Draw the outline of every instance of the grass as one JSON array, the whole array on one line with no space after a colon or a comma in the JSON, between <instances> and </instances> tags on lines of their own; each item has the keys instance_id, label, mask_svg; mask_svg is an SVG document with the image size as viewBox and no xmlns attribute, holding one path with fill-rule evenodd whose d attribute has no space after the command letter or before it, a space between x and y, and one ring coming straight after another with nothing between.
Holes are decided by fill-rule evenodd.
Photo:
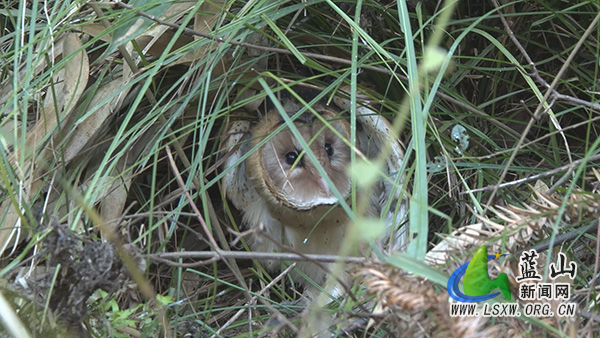
<instances>
[{"instance_id":1,"label":"grass","mask_svg":"<svg viewBox=\"0 0 600 338\"><path fill-rule=\"evenodd\" d=\"M597 217L598 91L598 5L592 1L575 3L532 1L466 3L449 1L440 3L356 1L159 2L138 0L125 3L62 1L31 3L3 0L0 9L0 140L1 144L0 187L1 319L12 322L2 330L16 337L52 335L138 337L197 335L252 336L262 331L303 336L318 326L319 311L337 312L330 324L340 329L357 316L356 305L370 298L390 297L399 304L388 318L362 309L363 317L373 316L378 324L355 336L419 335L399 319L403 311L415 310L398 295L437 304L445 293L444 279L474 252L474 242L454 250L444 266L427 267L421 261L453 231L484 220L503 224L500 231L487 224L476 240L512 253L552 240L579 266L572 299L582 312L574 319L557 319L551 324L526 318L467 324L500 337L505 327L523 335L540 333L568 336L567 328L594 336L598 310L594 285L598 266L593 233L563 241L561 235L595 224ZM367 97L394 126L394 132L406 147L403 179L393 183L409 200L411 242L406 255L387 257L375 248L378 258L357 278L349 296L312 312L288 305L300 297L287 276L270 285L277 275L253 263L244 235L240 214L221 192L224 156L223 137L229 122L249 115L255 119L268 98L289 91L293 84L317 88L327 102L345 88L352 103ZM444 320L440 308L420 309L432 317L415 317L428 334L443 336L453 326ZM106 286L67 279L81 269L103 281L106 271L118 272ZM451 130L457 125L466 128L469 146L457 153ZM180 252L207 252L216 250L239 252L244 257L177 256ZM530 177L538 192L551 188L552 203L542 201L524 184L509 184ZM271 314L285 309L287 316L276 329L261 329ZM356 184L346 211L354 218L361 218ZM558 246L544 247L543 273L557 256ZM358 104L347 109L351 126L356 126ZM409 271L424 279L427 287L414 287ZM515 259L506 261L501 268L519 272ZM399 293L376 293L381 284ZM498 206L517 207L509 217ZM525 233L525 241L515 241L515 232ZM21 325L8 318L9 314L19 314ZM70 306L56 307L62 296ZM540 214L525 214L526 205ZM353 145L357 135L353 132L347 141ZM26 288L44 290L35 296ZM101 245L110 242L114 252Z\"/></svg>"}]
</instances>

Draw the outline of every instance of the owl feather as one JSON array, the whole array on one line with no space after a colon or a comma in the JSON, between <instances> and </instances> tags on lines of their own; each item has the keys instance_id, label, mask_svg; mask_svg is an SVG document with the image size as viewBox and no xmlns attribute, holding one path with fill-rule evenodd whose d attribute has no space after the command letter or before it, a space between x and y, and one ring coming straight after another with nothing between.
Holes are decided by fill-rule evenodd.
<instances>
[{"instance_id":1,"label":"owl feather","mask_svg":"<svg viewBox=\"0 0 600 338\"><path fill-rule=\"evenodd\" d=\"M320 103L312 107L317 114L306 112L299 115L293 122L293 127L305 142L300 142L280 114L285 113L289 117L296 115L301 106L287 98L283 103L284 111L280 113L277 109L269 110L256 125L244 120L230 123L224 145L230 153L223 166L229 170L222 180L225 194L243 215L243 222L247 228L264 230L276 243L257 234L252 237L249 244L253 251L277 252L286 247L301 253L330 255L339 253L350 227L350 217L339 205L339 197L349 200L351 185L348 169L352 150L347 141L350 137L350 124L338 106L348 104L345 100L337 101L338 105L327 105ZM371 197L371 204L367 213L385 219L387 226L386 236L380 240L390 250L402 250L406 244L406 231L400 229L406 218L406 200L397 184L402 167L403 153L397 138L391 137L391 127L388 121L368 108L362 106L358 110L357 148L369 157L379 156L386 141L391 147L391 154L387 159L384 170L391 177L378 183ZM311 262L299 262L297 268L321 286L325 281L326 273ZM277 268L277 262L270 260L263 262L269 269ZM305 280L293 273L295 281L306 284ZM242 161L243 156L253 149L257 150ZM316 163L311 160L308 152L312 153Z\"/></svg>"}]
</instances>

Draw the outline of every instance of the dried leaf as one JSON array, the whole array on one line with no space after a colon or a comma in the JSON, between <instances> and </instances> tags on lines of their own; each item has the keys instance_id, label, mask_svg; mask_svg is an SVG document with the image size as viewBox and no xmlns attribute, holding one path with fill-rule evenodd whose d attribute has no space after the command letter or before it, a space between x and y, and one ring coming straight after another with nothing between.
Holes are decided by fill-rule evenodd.
<instances>
[{"instance_id":1,"label":"dried leaf","mask_svg":"<svg viewBox=\"0 0 600 338\"><path fill-rule=\"evenodd\" d=\"M63 59L67 59L66 65L53 76L54 91L48 91L43 109L40 113L41 117L37 122L27 133L25 145L27 157L31 151L38 149L38 154L35 158L36 163L42 163L39 167L32 168L32 162L28 159L22 167L23 171L34 170L33 174L29 173L26 178L19 187L19 198L24 201L28 200L31 192L36 191L41 183L41 171L45 170L43 164L47 161L43 159L51 153L39 149L39 144L51 137L55 137L54 133L58 125L62 125L72 112L87 85L89 74L89 60L87 54L82 48L82 44L77 34L65 34L57 44L62 51ZM0 256L12 244L19 243L21 220L19 206L14 206L9 198L0 207L0 215L6 215L3 220L3 226L4 230L0 231ZM8 158L8 163L18 163L18 156L23 153L17 147ZM17 173L21 175L26 175L22 172Z\"/></svg>"},{"instance_id":2,"label":"dried leaf","mask_svg":"<svg viewBox=\"0 0 600 338\"><path fill-rule=\"evenodd\" d=\"M119 77L101 86L95 94L89 104L90 109L98 108L74 126L74 130L64 149L64 157L66 162L70 161L89 145L93 145L98 135L111 120L112 113L119 110L124 99L127 95L130 89L127 85L131 78Z\"/></svg>"}]
</instances>

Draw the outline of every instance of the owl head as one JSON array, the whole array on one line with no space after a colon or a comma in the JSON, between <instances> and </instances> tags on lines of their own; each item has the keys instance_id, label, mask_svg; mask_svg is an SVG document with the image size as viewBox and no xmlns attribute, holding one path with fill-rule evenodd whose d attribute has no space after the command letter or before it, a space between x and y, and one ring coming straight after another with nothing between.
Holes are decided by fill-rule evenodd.
<instances>
[{"instance_id":1,"label":"owl head","mask_svg":"<svg viewBox=\"0 0 600 338\"><path fill-rule=\"evenodd\" d=\"M326 180L317 168L320 166L342 196L348 195L351 189L350 180L347 173L347 168L350 162L350 147L343 141L350 138L350 125L336 110L324 105L317 105L314 109L326 123L310 111L302 114L292 123L310 149L305 149L285 122L277 109L270 109L252 131L252 148L260 143L283 125L283 129L271 137L268 141L258 148L257 152L249 157L247 169L248 176L258 192L272 203L298 211L314 209L319 206L336 204L339 200L332 192ZM296 114L300 106L288 100L283 104L285 112L289 116ZM308 150L314 154L316 162L312 161L308 155Z\"/></svg>"}]
</instances>

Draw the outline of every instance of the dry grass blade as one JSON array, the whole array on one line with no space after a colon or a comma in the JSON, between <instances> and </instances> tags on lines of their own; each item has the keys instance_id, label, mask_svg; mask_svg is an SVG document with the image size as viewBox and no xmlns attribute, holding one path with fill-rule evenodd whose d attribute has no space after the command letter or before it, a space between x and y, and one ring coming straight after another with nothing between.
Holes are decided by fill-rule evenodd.
<instances>
[{"instance_id":1,"label":"dry grass blade","mask_svg":"<svg viewBox=\"0 0 600 338\"><path fill-rule=\"evenodd\" d=\"M32 193L38 191L42 183L41 178L49 168L47 162L51 157L50 149L46 149L44 143L50 138L57 143L61 141L61 129L65 127L87 85L89 74L89 63L88 56L82 48L81 39L75 34L66 34L56 43L61 46L62 54L52 61L59 62L58 57L62 58L64 62L62 66L53 76L48 88L48 92L42 105L37 107L40 111L38 113L39 118L34 126L28 131L25 144L15 148L8 158L9 163L19 165L21 170L18 174L21 184L19 188L21 199L25 200L29 199ZM21 239L19 235L24 233L20 231L23 210L21 205L16 205L10 200L5 200L0 206L0 214L6 215L2 223L5 229L0 231L0 256L12 244L18 244ZM41 156L31 158L32 154L40 152ZM28 170L33 172L27 174Z\"/></svg>"},{"instance_id":2,"label":"dry grass blade","mask_svg":"<svg viewBox=\"0 0 600 338\"><path fill-rule=\"evenodd\" d=\"M27 1L3 0L0 11L0 276L1 292L9 304L0 314L6 320L10 307L32 336L64 336L59 327L77 326L93 337L239 336L307 334L317 324L324 334L341 335L340 329L353 328L349 335L379 337L398 336L475 337L560 335L595 336L599 309L594 291L597 271L584 268L598 264L597 233L600 211L598 162L600 145L598 112L600 89L598 6L596 2L519 2L311 1L177 1L131 0L127 2ZM363 199L376 204L356 236L335 236L368 238L383 221L394 230L403 230L412 212L412 237L398 231L391 248L376 244L371 249L394 268L376 262L365 266L356 289L345 288L346 298L322 294L327 306L313 313L289 305L299 300L304 289L294 278L310 260L328 264L341 260L338 253L318 256L287 254L307 245L303 238L291 249L279 247L273 252L252 252L249 245L248 219L243 214L257 196L227 189L246 170L239 164L252 155L236 145L262 116L292 88L315 91L328 110L337 105L339 116L348 123L353 159L391 150L378 167L366 167L354 181L366 180L369 168L383 172L372 196L362 184L352 184L347 199L339 193L347 217L362 213ZM447 294L441 285L447 272L468 258L479 245L513 254L489 271L505 271L513 280L518 271L516 253L533 248L541 251L539 264L547 270L559 249L580 267L571 287L580 312L573 318L463 319L449 318ZM117 257L123 246L106 247L101 238L139 248L148 262L144 276L131 267L139 287L103 292L88 281L130 284L112 272L126 273L129 254ZM400 255L382 255L415 242L410 252L425 256L430 267ZM279 326L262 328L274 312L286 316ZM372 314L358 301L365 292L376 304ZM368 328L346 324L358 316L372 319ZM53 294L72 307L64 310L52 306ZM272 272L251 259L275 261ZM45 285L27 290L13 288L37 281ZM355 251L346 261L365 262ZM51 324L54 335L43 330L41 320ZM60 227L50 231L45 225L56 219ZM56 268L56 254L62 254L62 270ZM522 183L541 182L529 192ZM322 231L317 220L309 237ZM350 251L358 247L346 239ZM296 269L284 269L297 260Z\"/></svg>"}]
</instances>

